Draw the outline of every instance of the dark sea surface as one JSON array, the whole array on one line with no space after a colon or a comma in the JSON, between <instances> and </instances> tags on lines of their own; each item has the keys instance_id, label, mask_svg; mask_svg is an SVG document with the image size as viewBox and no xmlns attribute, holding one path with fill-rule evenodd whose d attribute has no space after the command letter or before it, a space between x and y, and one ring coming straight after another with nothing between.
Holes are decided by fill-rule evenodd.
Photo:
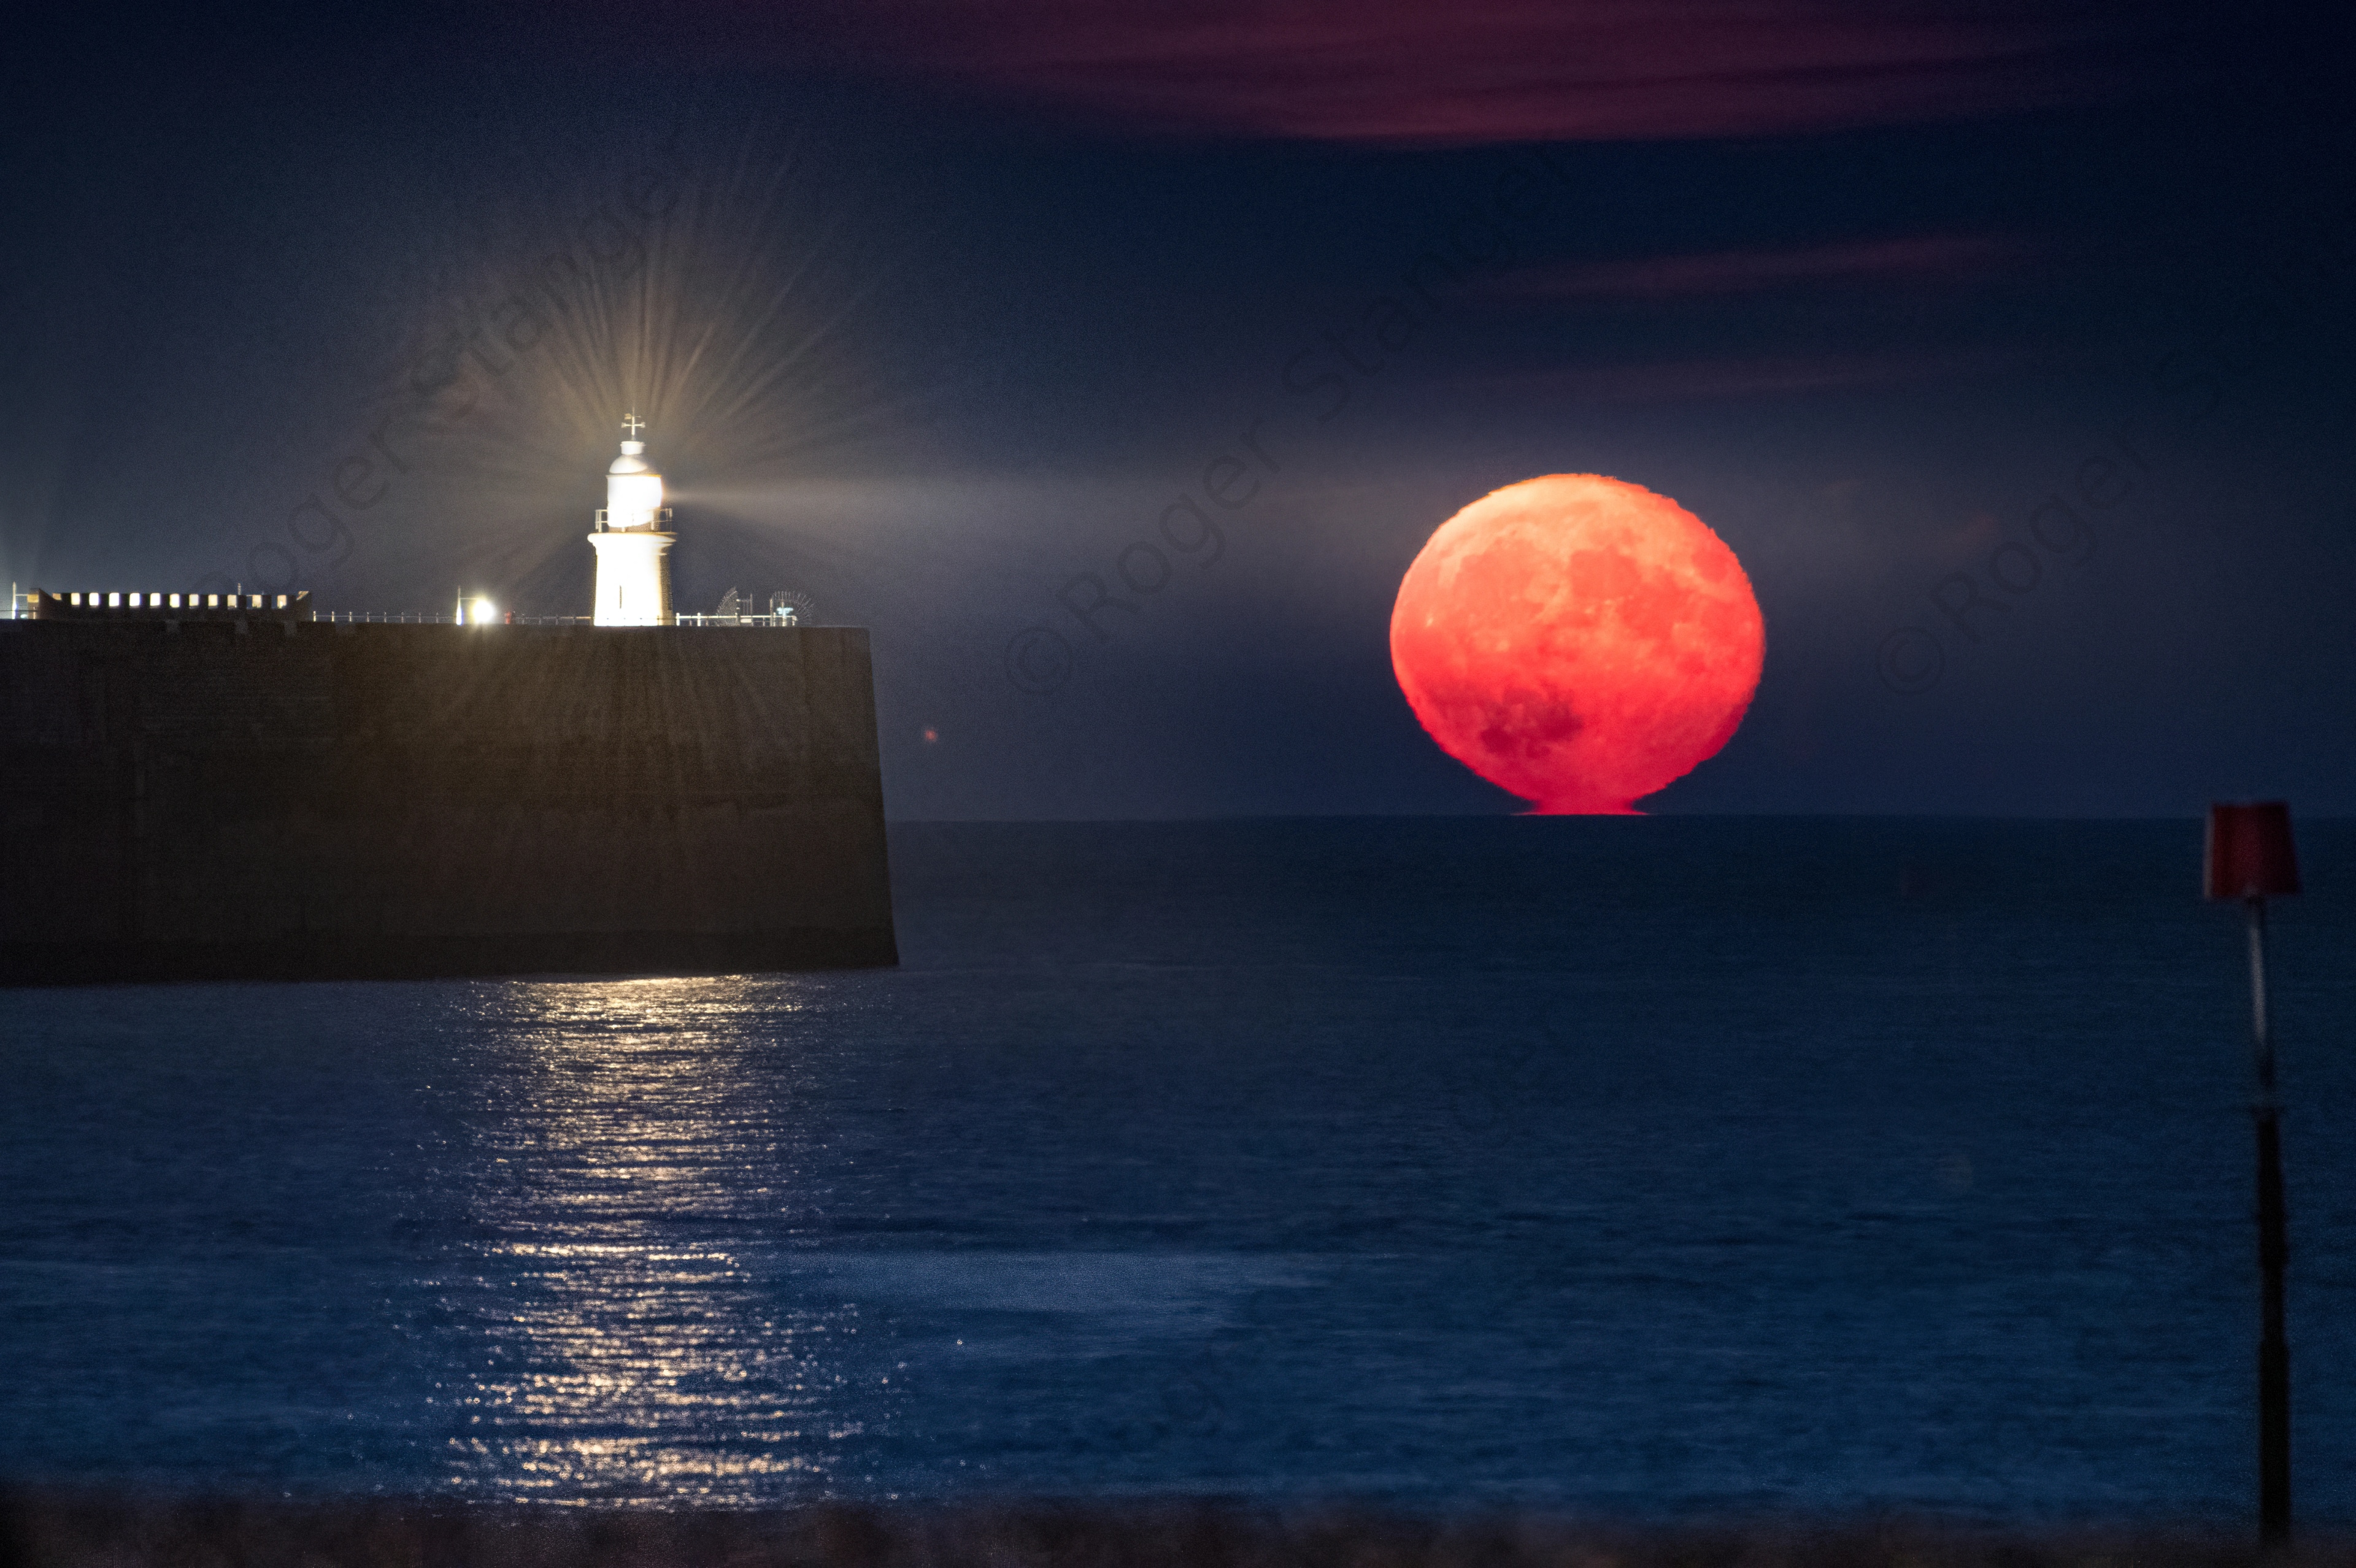
<instances>
[{"instance_id":1,"label":"dark sea surface","mask_svg":"<svg viewBox=\"0 0 2356 1568\"><path fill-rule=\"evenodd\" d=\"M2198 900L2199 824L1648 818L899 827L893 838L905 964L898 971L693 979L134 987L1 993L0 1477L155 1488L753 1505L813 1498L1215 1493L1269 1499L1367 1498L1439 1510L1511 1504L1635 1515L1921 1508L2019 1520L2248 1518L2256 1313L2246 974L2240 911ZM2356 1516L2356 823L2301 824L2308 894L2276 904L2272 954L2286 1118L2298 1507L2310 1520Z\"/></svg>"}]
</instances>

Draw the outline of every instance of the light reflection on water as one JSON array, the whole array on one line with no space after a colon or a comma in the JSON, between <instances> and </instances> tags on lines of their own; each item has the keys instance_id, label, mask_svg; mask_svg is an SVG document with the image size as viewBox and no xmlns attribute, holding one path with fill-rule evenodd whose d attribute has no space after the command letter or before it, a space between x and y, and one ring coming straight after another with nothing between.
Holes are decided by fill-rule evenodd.
<instances>
[{"instance_id":1,"label":"light reflection on water","mask_svg":"<svg viewBox=\"0 0 2356 1568\"><path fill-rule=\"evenodd\" d=\"M481 1354L469 1383L441 1394L457 1418L448 1479L472 1491L577 1500L653 1498L743 1503L832 1481L844 1442L861 1436L881 1391L851 1390L858 1307L810 1294L823 1277L807 1266L809 1238L795 1221L814 1207L819 1131L788 1110L809 1071L796 1057L794 982L725 979L529 985L486 992L480 1026L501 1033L511 1070L487 1075L470 1160L478 1236L453 1253L443 1300L476 1326ZM740 1026L756 1008L769 1026L753 1037Z\"/></svg>"}]
</instances>

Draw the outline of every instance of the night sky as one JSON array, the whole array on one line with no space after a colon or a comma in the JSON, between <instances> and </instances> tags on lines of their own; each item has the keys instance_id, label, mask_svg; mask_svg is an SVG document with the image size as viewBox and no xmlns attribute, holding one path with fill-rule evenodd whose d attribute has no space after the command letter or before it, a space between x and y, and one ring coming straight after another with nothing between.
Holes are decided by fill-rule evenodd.
<instances>
[{"instance_id":1,"label":"night sky","mask_svg":"<svg viewBox=\"0 0 2356 1568\"><path fill-rule=\"evenodd\" d=\"M679 607L790 590L818 621L873 627L888 809L904 818L1508 812L1517 807L1423 736L1391 676L1387 623L1401 573L1436 526L1491 489L1549 472L1604 472L1675 496L1734 547L1765 610L1767 667L1747 723L1720 756L1645 804L1659 812L2192 815L2211 798L2285 795L2303 816L2356 812L2356 395L2350 374L2356 230L2343 55L2302 13L2240 8L1633 0L1607 10L1512 4L1090 6L1054 0L803 8L696 0L680 7L388 6L361 20L252 14L47 20L11 43L5 362L5 576L49 589L305 588L333 609L444 610L462 587L528 613L585 613L603 470L633 408L675 493Z\"/></svg>"}]
</instances>

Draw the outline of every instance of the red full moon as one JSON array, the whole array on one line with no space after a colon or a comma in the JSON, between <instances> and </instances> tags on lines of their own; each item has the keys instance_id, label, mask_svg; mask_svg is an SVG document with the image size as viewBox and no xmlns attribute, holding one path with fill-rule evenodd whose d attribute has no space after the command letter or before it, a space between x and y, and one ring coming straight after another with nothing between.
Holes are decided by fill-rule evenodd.
<instances>
[{"instance_id":1,"label":"red full moon","mask_svg":"<svg viewBox=\"0 0 2356 1568\"><path fill-rule=\"evenodd\" d=\"M1529 479L1469 505L1434 533L1402 580L1390 626L1392 659L1403 693L1424 727L1446 752L1545 814L1632 814L1634 801L1665 786L1718 752L1738 730L1760 679L1764 624L1748 578L1732 551L1705 523L1667 497L1601 475L1558 475Z\"/></svg>"}]
</instances>

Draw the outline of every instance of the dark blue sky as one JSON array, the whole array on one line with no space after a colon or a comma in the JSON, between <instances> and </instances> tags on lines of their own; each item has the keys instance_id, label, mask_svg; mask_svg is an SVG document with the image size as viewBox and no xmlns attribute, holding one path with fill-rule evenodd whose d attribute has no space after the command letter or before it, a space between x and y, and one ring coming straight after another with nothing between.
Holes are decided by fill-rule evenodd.
<instances>
[{"instance_id":1,"label":"dark blue sky","mask_svg":"<svg viewBox=\"0 0 2356 1568\"><path fill-rule=\"evenodd\" d=\"M1749 721L1722 755L1648 804L1660 811L2190 814L2212 795L2285 793L2304 814L2356 811L2356 487L2351 487L2350 128L2336 38L2293 10L1660 3L1600 14L1477 4L1396 12L1344 5L765 7L703 3L673 10L420 6L359 21L215 15L187 24L51 21L12 61L7 465L0 542L8 578L53 589L296 583L336 608L441 608L461 585L535 613L581 613L592 563L584 535L621 412L635 405L678 496L681 605L792 588L824 619L873 627L890 807L905 817L1511 810L1420 734L1388 671L1387 618L1399 575L1434 527L1489 489L1547 472L1602 471L1670 494L1714 526L1747 563L1768 620L1768 667Z\"/></svg>"}]
</instances>

